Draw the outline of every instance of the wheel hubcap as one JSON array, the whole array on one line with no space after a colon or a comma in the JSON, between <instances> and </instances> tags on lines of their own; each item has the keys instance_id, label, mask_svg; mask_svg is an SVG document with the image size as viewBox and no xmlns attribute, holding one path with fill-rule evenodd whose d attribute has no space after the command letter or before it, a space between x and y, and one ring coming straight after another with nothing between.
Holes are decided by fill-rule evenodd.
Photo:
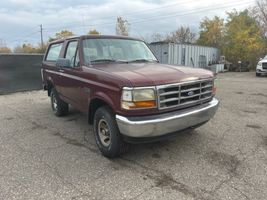
<instances>
[{"instance_id":1,"label":"wheel hubcap","mask_svg":"<svg viewBox=\"0 0 267 200\"><path fill-rule=\"evenodd\" d=\"M53 108L56 112L58 108L57 102L57 98L56 100L54 93L52 99Z\"/></svg>"},{"instance_id":2,"label":"wheel hubcap","mask_svg":"<svg viewBox=\"0 0 267 200\"><path fill-rule=\"evenodd\" d=\"M110 144L110 132L109 127L105 119L101 119L98 124L98 133L100 140L103 146L104 145L106 147L108 147Z\"/></svg>"}]
</instances>

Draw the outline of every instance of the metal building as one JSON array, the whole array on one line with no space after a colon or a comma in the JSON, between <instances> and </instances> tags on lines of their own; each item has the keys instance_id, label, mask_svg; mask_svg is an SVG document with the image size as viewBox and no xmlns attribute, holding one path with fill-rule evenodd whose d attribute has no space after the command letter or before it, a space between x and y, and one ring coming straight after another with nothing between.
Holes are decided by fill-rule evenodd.
<instances>
[{"instance_id":1,"label":"metal building","mask_svg":"<svg viewBox=\"0 0 267 200\"><path fill-rule=\"evenodd\" d=\"M150 47L160 62L164 64L180 65L193 67L200 68L205 68L210 65L217 63L218 63L220 57L220 53L219 49L212 47L202 46L190 44L169 43L167 42L156 42L149 44Z\"/></svg>"}]
</instances>

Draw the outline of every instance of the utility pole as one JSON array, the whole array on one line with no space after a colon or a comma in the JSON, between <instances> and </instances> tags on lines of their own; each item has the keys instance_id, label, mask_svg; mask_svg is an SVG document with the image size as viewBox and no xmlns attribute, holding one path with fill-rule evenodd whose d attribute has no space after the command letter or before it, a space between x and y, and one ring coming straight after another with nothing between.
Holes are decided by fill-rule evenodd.
<instances>
[{"instance_id":1,"label":"utility pole","mask_svg":"<svg viewBox=\"0 0 267 200\"><path fill-rule=\"evenodd\" d=\"M41 48L43 49L44 48L43 39L43 28L41 23L40 27L41 39Z\"/></svg>"}]
</instances>

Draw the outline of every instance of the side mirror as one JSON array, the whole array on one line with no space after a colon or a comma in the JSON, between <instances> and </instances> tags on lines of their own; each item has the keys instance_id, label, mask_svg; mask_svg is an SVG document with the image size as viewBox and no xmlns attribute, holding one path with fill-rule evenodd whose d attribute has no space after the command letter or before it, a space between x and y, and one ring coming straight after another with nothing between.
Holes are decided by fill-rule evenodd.
<instances>
[{"instance_id":1,"label":"side mirror","mask_svg":"<svg viewBox=\"0 0 267 200\"><path fill-rule=\"evenodd\" d=\"M63 58L58 58L56 62L56 66L62 68L70 68L71 67L71 63L69 59Z\"/></svg>"}]
</instances>

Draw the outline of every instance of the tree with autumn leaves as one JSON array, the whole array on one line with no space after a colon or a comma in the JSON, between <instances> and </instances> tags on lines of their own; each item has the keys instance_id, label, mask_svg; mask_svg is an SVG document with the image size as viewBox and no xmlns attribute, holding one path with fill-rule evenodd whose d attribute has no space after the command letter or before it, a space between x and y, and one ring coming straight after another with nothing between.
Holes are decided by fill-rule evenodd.
<instances>
[{"instance_id":1,"label":"tree with autumn leaves","mask_svg":"<svg viewBox=\"0 0 267 200\"><path fill-rule=\"evenodd\" d=\"M45 42L43 45L44 46L43 49L41 44L34 46L33 45L29 43L25 43L21 45L19 45L15 47L13 52L16 53L30 53L28 54L35 53L44 53L49 42L51 42L55 40L67 38L75 35L74 33L68 30L63 30L59 32L57 32L53 35L55 36L49 37L48 42ZM96 35L100 35L100 31L99 33L96 29L93 29L88 32L88 35L92 34ZM0 48L0 53L11 53L11 50L8 52L9 49L7 48Z\"/></svg>"},{"instance_id":2,"label":"tree with autumn leaves","mask_svg":"<svg viewBox=\"0 0 267 200\"><path fill-rule=\"evenodd\" d=\"M228 20L225 25L225 34L223 40L222 52L227 58L233 62L237 62L238 60L245 61L249 61L252 66L256 66L257 62L259 58L266 54L266 40L262 37L261 30L256 21L253 17L249 16L248 10L244 10L246 11L238 12L234 11L228 14Z\"/></svg>"},{"instance_id":3,"label":"tree with autumn leaves","mask_svg":"<svg viewBox=\"0 0 267 200\"><path fill-rule=\"evenodd\" d=\"M12 52L10 48L6 47L0 47L0 53L11 53Z\"/></svg>"},{"instance_id":4,"label":"tree with autumn leaves","mask_svg":"<svg viewBox=\"0 0 267 200\"><path fill-rule=\"evenodd\" d=\"M212 19L205 18L200 24L200 35L197 43L201 45L213 46L219 48L222 54L226 56L226 59L236 64L240 61L246 61L250 62L250 66L255 66L260 57L264 56L267 53L266 48L266 40L261 33L262 32L261 28L257 22L256 18L250 15L249 11L245 10L240 12L234 11L227 13L227 18L225 21L217 16Z\"/></svg>"},{"instance_id":5,"label":"tree with autumn leaves","mask_svg":"<svg viewBox=\"0 0 267 200\"><path fill-rule=\"evenodd\" d=\"M11 53L11 49L7 47L6 43L2 40L0 40L0 53Z\"/></svg>"},{"instance_id":6,"label":"tree with autumn leaves","mask_svg":"<svg viewBox=\"0 0 267 200\"><path fill-rule=\"evenodd\" d=\"M200 28L199 39L197 40L197 44L201 45L210 46L218 48L221 48L223 44L224 30L224 19L221 18L217 16L216 15L213 19L205 18L200 22Z\"/></svg>"}]
</instances>

